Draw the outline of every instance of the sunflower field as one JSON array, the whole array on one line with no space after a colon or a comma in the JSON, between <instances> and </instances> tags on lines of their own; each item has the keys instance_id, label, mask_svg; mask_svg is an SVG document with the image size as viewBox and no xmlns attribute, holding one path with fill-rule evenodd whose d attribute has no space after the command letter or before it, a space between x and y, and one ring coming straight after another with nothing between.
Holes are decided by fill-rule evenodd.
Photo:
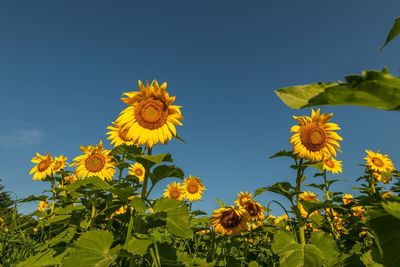
<instances>
[{"instance_id":1,"label":"sunflower field","mask_svg":"<svg viewBox=\"0 0 400 267\"><path fill-rule=\"evenodd\" d=\"M365 158L360 160L364 171L355 178L359 185L351 192L334 192L330 186L341 182L333 177L343 171L340 158L342 135L332 113L325 113L319 108L310 108L310 116L293 116L290 140L284 149L271 156L272 161L282 157L289 158L292 163L288 166L293 172L292 182L279 182L261 187L254 192L238 191L235 203L217 202L211 215L192 208L192 204L204 198L208 179L191 174L174 164L172 154L153 154L154 147L167 145L172 140L185 142L178 133L184 118L175 97L167 91L167 83L138 81L138 88L123 95L122 101L125 107L107 129L107 142L80 146L80 153L74 158L40 152L33 156L30 174L33 180L49 185L42 195L28 197L9 204L4 216L0 218L0 266L61 266L65 267L138 266L400 266L400 175L389 155L379 151L365 150ZM313 84L283 88L276 91L279 98L293 109L326 105L362 105L388 110L399 110L400 96L400 78L391 75L387 69L380 71L365 71L360 75L346 76L346 82ZM260 203L256 197L265 192L272 192L286 199L290 205L284 205L274 200L268 203ZM37 202L37 210L27 216L18 214L16 206L28 202ZM150 195L163 179L173 179L160 196L151 199ZM388 37L390 42L400 30L398 24ZM305 186L314 190L305 190Z\"/></svg>"}]
</instances>

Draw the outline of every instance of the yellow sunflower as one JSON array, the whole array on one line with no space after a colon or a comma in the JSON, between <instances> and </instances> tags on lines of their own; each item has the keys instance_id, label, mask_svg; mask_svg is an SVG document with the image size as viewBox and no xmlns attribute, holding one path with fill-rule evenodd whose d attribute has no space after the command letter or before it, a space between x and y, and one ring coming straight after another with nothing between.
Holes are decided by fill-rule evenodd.
<instances>
[{"instance_id":1,"label":"yellow sunflower","mask_svg":"<svg viewBox=\"0 0 400 267\"><path fill-rule=\"evenodd\" d=\"M385 184L387 184L391 181L392 177L391 177L390 173L382 173L378 171L374 171L372 175L375 180L379 182L381 182Z\"/></svg>"},{"instance_id":2,"label":"yellow sunflower","mask_svg":"<svg viewBox=\"0 0 400 267\"><path fill-rule=\"evenodd\" d=\"M77 166L76 171L78 178L85 178L95 176L107 181L111 181L115 173L115 166L112 157L108 154L112 151L104 149L102 141L98 145L94 146L86 146L88 147L81 146L80 149L84 154L77 157L72 161L74 161L70 166Z\"/></svg>"},{"instance_id":3,"label":"yellow sunflower","mask_svg":"<svg viewBox=\"0 0 400 267\"><path fill-rule=\"evenodd\" d=\"M59 157L55 157L52 163L52 171L55 173L64 168L65 168L67 159L67 157L60 155Z\"/></svg>"},{"instance_id":4,"label":"yellow sunflower","mask_svg":"<svg viewBox=\"0 0 400 267\"><path fill-rule=\"evenodd\" d=\"M255 220L260 220L264 219L264 213L266 209L261 204L256 201L252 200L245 202L243 208L248 212L250 219Z\"/></svg>"},{"instance_id":5,"label":"yellow sunflower","mask_svg":"<svg viewBox=\"0 0 400 267\"><path fill-rule=\"evenodd\" d=\"M64 179L65 183L70 184L72 184L76 182L77 180L77 176L75 172L74 174L72 174L68 176L67 175Z\"/></svg>"},{"instance_id":6,"label":"yellow sunflower","mask_svg":"<svg viewBox=\"0 0 400 267\"><path fill-rule=\"evenodd\" d=\"M342 171L342 161L339 161L333 158L327 158L322 161L324 170L332 172L334 174L341 173Z\"/></svg>"},{"instance_id":7,"label":"yellow sunflower","mask_svg":"<svg viewBox=\"0 0 400 267\"><path fill-rule=\"evenodd\" d=\"M390 172L394 170L395 169L393 164L391 160L388 155L379 153L379 151L375 152L374 152L370 150L366 150L364 151L368 154L367 155L364 159L366 160L367 165L370 170L381 172Z\"/></svg>"},{"instance_id":8,"label":"yellow sunflower","mask_svg":"<svg viewBox=\"0 0 400 267\"><path fill-rule=\"evenodd\" d=\"M185 193L185 191L182 185L174 181L173 183L168 184L165 190L163 195L164 197L179 200L183 200L183 197Z\"/></svg>"},{"instance_id":9,"label":"yellow sunflower","mask_svg":"<svg viewBox=\"0 0 400 267\"><path fill-rule=\"evenodd\" d=\"M223 235L227 234L230 235L238 234L243 230L247 230L248 226L247 224L249 220L248 214L245 210L241 208L236 208L232 206L228 207L225 207L215 210L211 218L211 223L214 227L215 231Z\"/></svg>"},{"instance_id":10,"label":"yellow sunflower","mask_svg":"<svg viewBox=\"0 0 400 267\"><path fill-rule=\"evenodd\" d=\"M353 195L351 194L346 194L348 193L344 194L343 193L342 200L345 206L346 205L347 205L353 202Z\"/></svg>"},{"instance_id":11,"label":"yellow sunflower","mask_svg":"<svg viewBox=\"0 0 400 267\"><path fill-rule=\"evenodd\" d=\"M351 210L354 216L359 218L362 219L363 217L363 213L364 215L365 209L361 206L355 206L351 208Z\"/></svg>"},{"instance_id":12,"label":"yellow sunflower","mask_svg":"<svg viewBox=\"0 0 400 267\"><path fill-rule=\"evenodd\" d=\"M336 156L336 151L340 149L339 141L343 139L335 131L341 129L337 124L329 122L333 115L324 113L320 115L320 108L315 112L312 108L312 113L311 117L307 116L300 116L302 117L292 116L299 124L291 127L290 131L294 133L291 137L289 142L293 144L293 153L297 155L300 158L304 158L314 162L318 162L327 157Z\"/></svg>"},{"instance_id":13,"label":"yellow sunflower","mask_svg":"<svg viewBox=\"0 0 400 267\"><path fill-rule=\"evenodd\" d=\"M299 200L307 201L318 201L317 195L315 193L308 191L306 191L299 194ZM304 208L302 204L299 205L301 215L302 217L306 217L309 216L309 212ZM312 214L316 213L318 211L314 211Z\"/></svg>"},{"instance_id":14,"label":"yellow sunflower","mask_svg":"<svg viewBox=\"0 0 400 267\"><path fill-rule=\"evenodd\" d=\"M246 202L254 200L253 199L253 195L247 192L240 192L235 202L238 207L244 208L246 203Z\"/></svg>"},{"instance_id":15,"label":"yellow sunflower","mask_svg":"<svg viewBox=\"0 0 400 267\"><path fill-rule=\"evenodd\" d=\"M47 176L51 176L52 174L52 158L50 154L46 152L46 155L42 155L38 153L37 152L34 158L32 158L31 162L37 164L36 166L35 166L31 169L29 174L33 174L33 180L44 180Z\"/></svg>"},{"instance_id":16,"label":"yellow sunflower","mask_svg":"<svg viewBox=\"0 0 400 267\"><path fill-rule=\"evenodd\" d=\"M135 176L140 180L138 181L142 182L144 181L145 173L145 169L143 165L137 162L130 166L128 170L128 174L131 175Z\"/></svg>"},{"instance_id":17,"label":"yellow sunflower","mask_svg":"<svg viewBox=\"0 0 400 267\"><path fill-rule=\"evenodd\" d=\"M49 206L47 201L39 201L38 206L38 208L37 209L41 212L45 211L47 208Z\"/></svg>"},{"instance_id":18,"label":"yellow sunflower","mask_svg":"<svg viewBox=\"0 0 400 267\"><path fill-rule=\"evenodd\" d=\"M123 130L127 130L126 137L131 140L140 145L145 143L149 148L160 142L164 145L176 135L176 129L175 125L181 126L183 118L180 109L182 107L173 105L175 98L170 96L166 91L167 83L164 82L160 87L158 83L155 79L150 85L146 81L146 86L140 81L138 82L140 91L136 91L124 94L127 98L120 99L129 106L122 111L116 122L118 125L122 125Z\"/></svg>"},{"instance_id":19,"label":"yellow sunflower","mask_svg":"<svg viewBox=\"0 0 400 267\"><path fill-rule=\"evenodd\" d=\"M113 147L119 146L123 144L130 145L134 145L135 143L133 140L128 138L127 135L128 130L127 128L123 129L121 125L117 125L114 121L112 126L108 126L107 129L111 131L107 132L107 135L109 135L107 139L111 141L110 144L115 146Z\"/></svg>"},{"instance_id":20,"label":"yellow sunflower","mask_svg":"<svg viewBox=\"0 0 400 267\"><path fill-rule=\"evenodd\" d=\"M183 184L184 194L184 198L191 202L197 201L201 199L204 192L205 188L200 179L194 176L190 175L189 177L184 180Z\"/></svg>"}]
</instances>

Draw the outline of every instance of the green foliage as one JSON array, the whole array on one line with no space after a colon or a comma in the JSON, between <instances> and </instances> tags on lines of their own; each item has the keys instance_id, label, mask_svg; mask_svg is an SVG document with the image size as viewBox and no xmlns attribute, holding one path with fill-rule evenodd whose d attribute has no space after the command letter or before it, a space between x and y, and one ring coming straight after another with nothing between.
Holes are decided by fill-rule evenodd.
<instances>
[{"instance_id":1,"label":"green foliage","mask_svg":"<svg viewBox=\"0 0 400 267\"><path fill-rule=\"evenodd\" d=\"M381 49L381 50L390 42L396 37L400 34L400 17L399 17L397 18L396 18L394 23L388 35L384 44Z\"/></svg>"}]
</instances>

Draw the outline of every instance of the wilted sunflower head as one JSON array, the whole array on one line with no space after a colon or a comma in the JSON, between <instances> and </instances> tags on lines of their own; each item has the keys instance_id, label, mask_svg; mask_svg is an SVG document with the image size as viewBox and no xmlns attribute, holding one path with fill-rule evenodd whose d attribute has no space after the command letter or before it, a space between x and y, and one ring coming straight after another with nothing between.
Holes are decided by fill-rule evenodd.
<instances>
[{"instance_id":1,"label":"wilted sunflower head","mask_svg":"<svg viewBox=\"0 0 400 267\"><path fill-rule=\"evenodd\" d=\"M214 211L211 219L211 223L214 227L215 231L223 235L227 234L232 235L237 234L243 230L246 230L248 227L247 222L248 224L249 218L247 212L241 208L236 208L232 206L228 207L224 207Z\"/></svg>"},{"instance_id":2,"label":"wilted sunflower head","mask_svg":"<svg viewBox=\"0 0 400 267\"><path fill-rule=\"evenodd\" d=\"M236 205L242 208L244 208L246 203L253 200L253 195L249 193L247 191L245 192L241 192L239 193L237 198L235 202Z\"/></svg>"},{"instance_id":3,"label":"wilted sunflower head","mask_svg":"<svg viewBox=\"0 0 400 267\"><path fill-rule=\"evenodd\" d=\"M185 192L185 191L182 185L174 181L173 183L168 184L164 192L163 196L169 198L178 200L182 200L184 196Z\"/></svg>"},{"instance_id":4,"label":"wilted sunflower head","mask_svg":"<svg viewBox=\"0 0 400 267\"><path fill-rule=\"evenodd\" d=\"M343 203L346 205L347 205L353 202L353 195L351 194L345 193L347 194L343 194L342 199Z\"/></svg>"},{"instance_id":5,"label":"wilted sunflower head","mask_svg":"<svg viewBox=\"0 0 400 267\"><path fill-rule=\"evenodd\" d=\"M339 161L333 158L326 158L322 160L323 166L323 168L324 170L332 172L334 174L341 173L342 171L342 161Z\"/></svg>"},{"instance_id":6,"label":"wilted sunflower head","mask_svg":"<svg viewBox=\"0 0 400 267\"><path fill-rule=\"evenodd\" d=\"M370 150L366 150L364 151L368 154L367 155L364 159L366 160L367 167L371 170L379 172L391 172L395 169L393 164L391 160L388 155L379 153L379 151L375 152L374 152Z\"/></svg>"},{"instance_id":7,"label":"wilted sunflower head","mask_svg":"<svg viewBox=\"0 0 400 267\"><path fill-rule=\"evenodd\" d=\"M106 128L110 131L106 134L109 135L107 138L114 147L116 147L125 144L129 146L135 144L134 140L130 138L127 137L128 130L127 128L123 128L122 125L116 124L118 123L113 122L113 125Z\"/></svg>"},{"instance_id":8,"label":"wilted sunflower head","mask_svg":"<svg viewBox=\"0 0 400 267\"><path fill-rule=\"evenodd\" d=\"M55 157L52 163L52 171L55 173L59 171L64 168L65 168L66 165L67 157L60 155L59 157Z\"/></svg>"},{"instance_id":9,"label":"wilted sunflower head","mask_svg":"<svg viewBox=\"0 0 400 267\"><path fill-rule=\"evenodd\" d=\"M77 157L72 161L74 161L70 166L77 166L76 171L75 171L78 178L84 178L96 176L102 179L107 181L111 181L115 173L115 165L113 159L110 155L111 150L107 150L103 148L103 144L101 140L98 145L94 146L90 145L85 147L86 146L81 146L80 149L84 154Z\"/></svg>"},{"instance_id":10,"label":"wilted sunflower head","mask_svg":"<svg viewBox=\"0 0 400 267\"><path fill-rule=\"evenodd\" d=\"M35 157L32 158L31 162L37 164L30 170L30 174L33 174L32 180L44 180L47 176L51 176L52 172L52 164L53 160L51 155L47 152L44 156L38 153L36 153Z\"/></svg>"},{"instance_id":11,"label":"wilted sunflower head","mask_svg":"<svg viewBox=\"0 0 400 267\"><path fill-rule=\"evenodd\" d=\"M145 173L145 169L143 165L137 162L130 166L128 170L128 174L131 175L135 176L140 180L138 181L142 182L144 181Z\"/></svg>"},{"instance_id":12,"label":"wilted sunflower head","mask_svg":"<svg viewBox=\"0 0 400 267\"><path fill-rule=\"evenodd\" d=\"M203 185L201 180L197 177L190 175L189 177L184 180L183 184L184 194L184 198L191 202L197 201L201 199L205 189L204 185Z\"/></svg>"},{"instance_id":13,"label":"wilted sunflower head","mask_svg":"<svg viewBox=\"0 0 400 267\"><path fill-rule=\"evenodd\" d=\"M125 93L126 98L121 100L130 106L123 110L115 122L121 126L123 130L127 130L126 137L139 145L144 144L150 147L160 142L164 144L171 140L173 136L176 136L176 130L175 125L182 125L183 116L181 115L180 106L172 105L176 98L170 96L166 91L167 83L162 83L160 87L157 81L154 79L150 85L147 81L145 85L140 81L138 82L139 86L139 91Z\"/></svg>"},{"instance_id":14,"label":"wilted sunflower head","mask_svg":"<svg viewBox=\"0 0 400 267\"><path fill-rule=\"evenodd\" d=\"M39 201L37 209L38 209L38 211L42 212L46 210L48 206L48 203L45 199L45 201Z\"/></svg>"},{"instance_id":15,"label":"wilted sunflower head","mask_svg":"<svg viewBox=\"0 0 400 267\"><path fill-rule=\"evenodd\" d=\"M339 141L343 139L335 131L341 129L337 124L328 122L334 114L320 114L320 108L315 112L312 108L312 113L311 117L307 116L300 116L302 117L292 116L299 124L291 127L290 131L294 133L291 137L289 142L293 144L293 153L297 155L300 158L304 158L313 162L321 161L324 158L328 158L332 156L336 156L336 151L340 149Z\"/></svg>"}]
</instances>

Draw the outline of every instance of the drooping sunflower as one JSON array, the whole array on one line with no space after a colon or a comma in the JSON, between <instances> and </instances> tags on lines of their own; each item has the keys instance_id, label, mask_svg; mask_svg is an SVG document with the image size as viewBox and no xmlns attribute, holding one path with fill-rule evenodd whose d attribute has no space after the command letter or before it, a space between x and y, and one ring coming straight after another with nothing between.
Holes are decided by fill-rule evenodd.
<instances>
[{"instance_id":1,"label":"drooping sunflower","mask_svg":"<svg viewBox=\"0 0 400 267\"><path fill-rule=\"evenodd\" d=\"M145 173L145 169L143 165L137 162L130 166L128 170L128 174L131 175L135 176L140 180L138 181L142 182L144 181Z\"/></svg>"},{"instance_id":2,"label":"drooping sunflower","mask_svg":"<svg viewBox=\"0 0 400 267\"><path fill-rule=\"evenodd\" d=\"M240 208L236 208L232 206L228 207L225 207L215 210L211 218L211 223L214 227L215 231L223 235L227 234L232 235L237 234L243 230L247 230L248 226L249 217L247 213L244 209Z\"/></svg>"},{"instance_id":3,"label":"drooping sunflower","mask_svg":"<svg viewBox=\"0 0 400 267\"><path fill-rule=\"evenodd\" d=\"M78 178L85 178L95 176L107 181L111 181L115 173L115 164L112 157L108 154L112 151L103 148L103 144L101 140L98 145L94 146L81 146L80 149L84 154L77 157L72 161L74 161L70 166L77 166L76 170L76 174Z\"/></svg>"},{"instance_id":4,"label":"drooping sunflower","mask_svg":"<svg viewBox=\"0 0 400 267\"><path fill-rule=\"evenodd\" d=\"M294 133L291 137L289 142L293 144L293 153L297 155L300 158L304 158L313 162L318 162L325 158L328 158L332 156L336 156L336 152L340 149L340 145L338 141L342 141L342 137L338 135L335 131L341 129L337 124L329 122L333 115L324 113L320 114L320 108L316 111L312 110L311 117L307 116L292 116L299 124L291 127L290 131Z\"/></svg>"},{"instance_id":5,"label":"drooping sunflower","mask_svg":"<svg viewBox=\"0 0 400 267\"><path fill-rule=\"evenodd\" d=\"M60 155L59 157L55 157L52 163L52 169L53 173L55 173L64 168L65 168L67 159L67 157Z\"/></svg>"},{"instance_id":6,"label":"drooping sunflower","mask_svg":"<svg viewBox=\"0 0 400 267\"><path fill-rule=\"evenodd\" d=\"M107 129L110 130L106 135L110 135L106 138L111 141L110 143L116 147L124 144L129 145L133 145L135 144L134 140L127 137L128 128L123 128L122 125L119 125L116 123L114 121L112 126L108 126Z\"/></svg>"},{"instance_id":7,"label":"drooping sunflower","mask_svg":"<svg viewBox=\"0 0 400 267\"><path fill-rule=\"evenodd\" d=\"M366 160L367 165L370 170L381 172L390 172L394 170L395 169L393 164L391 160L387 154L382 154L378 152L380 151L374 152L370 150L366 150L364 151L368 154L367 155L364 159Z\"/></svg>"},{"instance_id":8,"label":"drooping sunflower","mask_svg":"<svg viewBox=\"0 0 400 267\"><path fill-rule=\"evenodd\" d=\"M353 202L353 195L351 194L345 193L347 194L343 194L342 199L344 205L347 205Z\"/></svg>"},{"instance_id":9,"label":"drooping sunflower","mask_svg":"<svg viewBox=\"0 0 400 267\"><path fill-rule=\"evenodd\" d=\"M183 184L184 194L184 198L191 202L197 201L201 199L205 189L205 186L203 185L201 180L197 177L190 175L189 177L184 180Z\"/></svg>"},{"instance_id":10,"label":"drooping sunflower","mask_svg":"<svg viewBox=\"0 0 400 267\"><path fill-rule=\"evenodd\" d=\"M250 192L249 194L246 190L246 192L241 192L239 193L237 198L235 202L236 205L244 209L246 202L251 201L253 200L253 196Z\"/></svg>"},{"instance_id":11,"label":"drooping sunflower","mask_svg":"<svg viewBox=\"0 0 400 267\"><path fill-rule=\"evenodd\" d=\"M245 202L244 207L243 207L248 213L251 220L263 220L264 218L264 213L266 209L261 204L254 200L250 200L250 201Z\"/></svg>"},{"instance_id":12,"label":"drooping sunflower","mask_svg":"<svg viewBox=\"0 0 400 267\"><path fill-rule=\"evenodd\" d=\"M53 160L50 154L46 152L46 155L42 155L38 153L37 152L34 158L32 158L31 162L37 164L36 166L35 166L31 169L29 174L33 174L33 180L44 180L48 175L49 177L52 173L52 160Z\"/></svg>"},{"instance_id":13,"label":"drooping sunflower","mask_svg":"<svg viewBox=\"0 0 400 267\"><path fill-rule=\"evenodd\" d=\"M333 158L326 158L322 161L323 164L323 168L324 170L332 172L334 174L341 173L342 171L342 161L337 160Z\"/></svg>"},{"instance_id":14,"label":"drooping sunflower","mask_svg":"<svg viewBox=\"0 0 400 267\"><path fill-rule=\"evenodd\" d=\"M123 130L127 130L126 137L131 140L140 145L145 143L149 148L158 143L165 144L173 138L176 134L176 129L175 125L182 125L183 116L181 115L180 106L172 105L176 97L169 95L166 91L167 83L162 83L160 87L158 83L155 79L150 85L147 81L145 85L140 81L138 81L140 91L136 91L123 94L127 97L120 99L129 106L122 111L116 122L118 125L122 125Z\"/></svg>"},{"instance_id":15,"label":"drooping sunflower","mask_svg":"<svg viewBox=\"0 0 400 267\"><path fill-rule=\"evenodd\" d=\"M178 200L182 200L184 196L185 192L185 191L182 185L174 181L173 183L168 184L163 194L164 197Z\"/></svg>"},{"instance_id":16,"label":"drooping sunflower","mask_svg":"<svg viewBox=\"0 0 400 267\"><path fill-rule=\"evenodd\" d=\"M309 191L305 191L299 194L299 200L302 200L307 202L310 201L318 201L317 195L314 193ZM300 212L302 217L306 217L310 215L308 211L304 208L302 204L299 204ZM312 214L316 213L318 211L314 211Z\"/></svg>"},{"instance_id":17,"label":"drooping sunflower","mask_svg":"<svg viewBox=\"0 0 400 267\"><path fill-rule=\"evenodd\" d=\"M46 210L48 206L49 206L47 201L39 201L37 209L38 209L38 211L42 212Z\"/></svg>"}]
</instances>

